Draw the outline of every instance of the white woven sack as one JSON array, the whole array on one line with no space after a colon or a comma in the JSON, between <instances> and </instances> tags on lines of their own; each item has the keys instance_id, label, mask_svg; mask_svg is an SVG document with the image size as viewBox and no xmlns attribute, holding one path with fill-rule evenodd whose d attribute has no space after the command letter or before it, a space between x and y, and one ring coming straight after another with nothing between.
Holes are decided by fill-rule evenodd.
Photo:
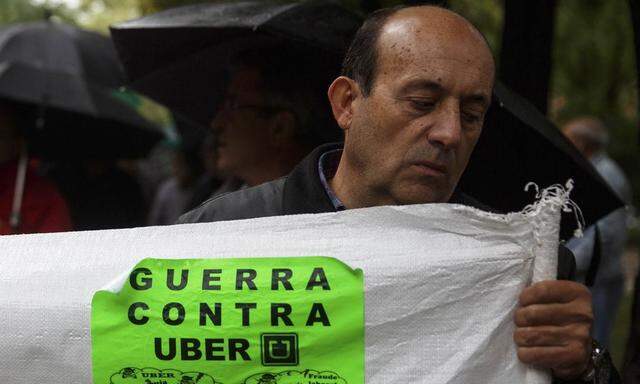
<instances>
[{"instance_id":1,"label":"white woven sack","mask_svg":"<svg viewBox=\"0 0 640 384\"><path fill-rule=\"evenodd\" d=\"M366 383L550 383L550 376L518 362L513 338L513 316L519 293L533 281L555 278L560 211L568 204L568 192L556 185L540 194L538 202L519 213L496 215L459 205L441 204L370 208L323 214L286 216L227 222L57 234L4 236L0 240L0 382L15 384L78 384L91 382L90 303L93 293L128 271L143 258L193 258L294 256L317 255L337 257L352 267L364 269L366 293Z\"/></svg>"}]
</instances>

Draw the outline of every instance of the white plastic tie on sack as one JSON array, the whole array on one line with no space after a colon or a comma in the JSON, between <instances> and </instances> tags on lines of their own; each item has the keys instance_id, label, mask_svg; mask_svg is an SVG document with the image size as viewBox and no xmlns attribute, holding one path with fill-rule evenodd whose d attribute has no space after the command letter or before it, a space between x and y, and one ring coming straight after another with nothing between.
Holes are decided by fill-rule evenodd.
<instances>
[{"instance_id":1,"label":"white plastic tie on sack","mask_svg":"<svg viewBox=\"0 0 640 384\"><path fill-rule=\"evenodd\" d=\"M473 210L475 214L481 217L506 223L510 223L519 218L524 217L538 229L540 223L545 221L550 214L540 214L546 212L554 212L554 208L559 208L563 212L569 213L573 212L576 221L577 227L574 231L574 237L582 237L585 225L585 221L580 207L569 197L574 187L573 179L568 179L564 186L560 184L555 184L545 188L541 192L536 182L530 182L525 185L524 190L527 193L531 188L535 188L535 201L524 207L521 211L502 214L484 211L466 206L460 205L454 208L457 210ZM536 239L539 243L541 238L539 231L536 231Z\"/></svg>"},{"instance_id":2,"label":"white plastic tie on sack","mask_svg":"<svg viewBox=\"0 0 640 384\"><path fill-rule=\"evenodd\" d=\"M535 216L544 204L560 205L562 208L562 212L573 213L578 227L574 231L574 237L582 237L585 224L584 217L580 208L569 196L574 187L573 179L568 179L564 187L560 184L555 184L548 187L541 191L536 183L532 182L527 183L524 189L527 193L531 187L535 188L536 194L535 193L536 202L525 207L522 211L525 215Z\"/></svg>"}]
</instances>

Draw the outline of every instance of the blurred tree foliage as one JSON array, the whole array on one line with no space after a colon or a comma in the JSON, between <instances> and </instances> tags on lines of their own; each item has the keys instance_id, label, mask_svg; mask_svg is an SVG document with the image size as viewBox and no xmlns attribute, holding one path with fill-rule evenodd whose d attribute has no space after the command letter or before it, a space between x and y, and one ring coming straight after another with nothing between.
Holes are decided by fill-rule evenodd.
<instances>
[{"instance_id":1,"label":"blurred tree foliage","mask_svg":"<svg viewBox=\"0 0 640 384\"><path fill-rule=\"evenodd\" d=\"M640 157L637 142L638 133L636 126L638 97L636 93L637 76L634 66L635 55L630 15L626 0L558 0L554 40L549 116L559 125L573 117L586 114L598 116L608 124L612 131L611 154L623 167L632 180L636 194L636 206L640 207ZM204 2L208 0L79 0L78 7L68 8L59 0L0 0L0 23L42 19L45 8L49 9L59 18L87 28L107 33L109 24L137 17L175 6ZM434 2L448 4L451 8L467 17L485 34L497 58L499 54L503 21L503 0L449 0ZM361 14L376 8L401 4L409 0L339 0L347 7Z\"/></svg>"},{"instance_id":2,"label":"blurred tree foliage","mask_svg":"<svg viewBox=\"0 0 640 384\"><path fill-rule=\"evenodd\" d=\"M108 26L114 22L128 20L142 16L139 0L80 0L80 5L75 11L77 15L76 19L78 24L84 27L102 32L108 33Z\"/></svg>"},{"instance_id":3,"label":"blurred tree foliage","mask_svg":"<svg viewBox=\"0 0 640 384\"><path fill-rule=\"evenodd\" d=\"M108 27L111 23L142 16L139 0L78 0L77 6L71 7L63 0L0 0L0 24L38 20L44 19L47 13L51 13L53 18L103 33L108 33Z\"/></svg>"},{"instance_id":4,"label":"blurred tree foliage","mask_svg":"<svg viewBox=\"0 0 640 384\"><path fill-rule=\"evenodd\" d=\"M74 23L77 15L64 5L58 2L47 4L33 3L26 0L0 0L0 24L17 22L34 21L42 20L50 16L61 21L69 23Z\"/></svg>"},{"instance_id":5,"label":"blurred tree foliage","mask_svg":"<svg viewBox=\"0 0 640 384\"><path fill-rule=\"evenodd\" d=\"M503 6L501 0L449 0L449 5L451 9L463 15L468 19L482 31L494 53L495 57L499 57L500 52L501 36L503 20Z\"/></svg>"},{"instance_id":6,"label":"blurred tree foliage","mask_svg":"<svg viewBox=\"0 0 640 384\"><path fill-rule=\"evenodd\" d=\"M45 16L40 8L22 0L3 0L2 4L0 7L0 23L7 23L17 21L24 21L41 19Z\"/></svg>"},{"instance_id":7,"label":"blurred tree foliage","mask_svg":"<svg viewBox=\"0 0 640 384\"><path fill-rule=\"evenodd\" d=\"M107 34L109 25L115 22L136 18L142 16L139 0L79 0L78 6L72 9L65 7L65 11L72 14L74 23L82 27ZM49 6L53 0L45 0L45 6Z\"/></svg>"},{"instance_id":8,"label":"blurred tree foliage","mask_svg":"<svg viewBox=\"0 0 640 384\"><path fill-rule=\"evenodd\" d=\"M588 112L605 118L611 116L618 116L630 119L635 116L635 70L632 26L626 1L622 0L592 0L574 1L559 1L554 52L554 60L555 69L553 78L554 94L556 109L553 115L561 121L577 114ZM576 97L576 90L580 90L580 97Z\"/></svg>"},{"instance_id":9,"label":"blurred tree foliage","mask_svg":"<svg viewBox=\"0 0 640 384\"><path fill-rule=\"evenodd\" d=\"M143 14L148 14L157 12L166 9L178 6L191 4L204 3L208 2L211 3L221 1L209 0L210 1L204 0L138 0L140 9Z\"/></svg>"}]
</instances>

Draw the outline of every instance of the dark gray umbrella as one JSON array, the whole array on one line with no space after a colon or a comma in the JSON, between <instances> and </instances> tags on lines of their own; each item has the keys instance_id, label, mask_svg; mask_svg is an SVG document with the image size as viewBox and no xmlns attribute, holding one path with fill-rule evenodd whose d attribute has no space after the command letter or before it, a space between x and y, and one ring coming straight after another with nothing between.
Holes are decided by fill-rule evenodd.
<instances>
[{"instance_id":1,"label":"dark gray umbrella","mask_svg":"<svg viewBox=\"0 0 640 384\"><path fill-rule=\"evenodd\" d=\"M140 95L119 88L123 82L123 77L112 42L103 36L51 21L8 25L0 29L0 98L20 107L22 114L32 118L24 126L31 150L46 156L86 156L133 157L143 155L159 140L170 137L171 127L144 117L140 107L153 104Z\"/></svg>"},{"instance_id":2,"label":"dark gray umbrella","mask_svg":"<svg viewBox=\"0 0 640 384\"><path fill-rule=\"evenodd\" d=\"M328 1L308 1L292 3L261 1L244 1L229 3L212 3L187 6L171 9L139 19L111 25L111 34L129 79L137 90L150 95L164 104L202 123L208 123L215 110L215 106L224 87L224 72L229 57L243 48L286 42L287 46L300 51L297 60L306 59L300 71L313 71L319 77L330 79L338 73L342 56L360 22L357 16L334 2Z\"/></svg>"},{"instance_id":3,"label":"dark gray umbrella","mask_svg":"<svg viewBox=\"0 0 640 384\"><path fill-rule=\"evenodd\" d=\"M240 1L242 2L200 4L175 8L134 20L128 21L111 26L112 37L130 79L134 80L166 67L204 49L235 39L246 37L254 37L258 33L300 42L328 52L342 53L347 47L351 37L360 23L359 17L334 2L328 1L308 1L289 3L269 1Z\"/></svg>"}]
</instances>

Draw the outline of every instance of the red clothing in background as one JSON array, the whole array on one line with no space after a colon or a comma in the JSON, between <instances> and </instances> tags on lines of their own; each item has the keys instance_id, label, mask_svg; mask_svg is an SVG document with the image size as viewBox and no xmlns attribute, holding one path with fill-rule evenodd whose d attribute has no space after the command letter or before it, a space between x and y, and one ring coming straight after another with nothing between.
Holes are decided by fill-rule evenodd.
<instances>
[{"instance_id":1,"label":"red clothing in background","mask_svg":"<svg viewBox=\"0 0 640 384\"><path fill-rule=\"evenodd\" d=\"M18 160L0 165L0 235L20 233L34 233L68 231L72 229L71 221L66 204L55 185L50 181L38 175L35 165L30 163L27 170L21 213L21 222L19 228L14 231L10 226L10 218L14 195Z\"/></svg>"}]
</instances>

